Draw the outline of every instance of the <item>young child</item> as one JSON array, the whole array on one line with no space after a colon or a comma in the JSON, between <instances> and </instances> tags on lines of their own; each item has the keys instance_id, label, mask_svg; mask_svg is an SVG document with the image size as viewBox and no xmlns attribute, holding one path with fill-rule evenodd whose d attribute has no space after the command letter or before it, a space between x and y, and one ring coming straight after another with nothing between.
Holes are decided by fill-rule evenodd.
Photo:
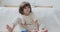
<instances>
[{"instance_id":1,"label":"young child","mask_svg":"<svg viewBox=\"0 0 60 32\"><path fill-rule=\"evenodd\" d=\"M39 28L38 20L34 14L31 9L31 6L29 2L22 2L20 5L19 9L19 13L20 13L22 17L18 17L14 23L13 22L13 27L11 27L8 25L7 24L7 29L9 32L13 32L13 31L17 24L19 24L20 28L21 28L21 32L38 32ZM47 30L46 31L44 30L46 32Z\"/></svg>"},{"instance_id":2,"label":"young child","mask_svg":"<svg viewBox=\"0 0 60 32\"><path fill-rule=\"evenodd\" d=\"M20 4L19 11L20 15L21 13L22 18L20 17L19 16L13 24L13 27L11 27L8 25L7 24L7 29L9 32L13 32L13 31L17 24L19 24L19 25L21 28L21 32L37 32L39 27L38 22L38 20L34 14L31 9L31 6L29 2L23 2Z\"/></svg>"}]
</instances>

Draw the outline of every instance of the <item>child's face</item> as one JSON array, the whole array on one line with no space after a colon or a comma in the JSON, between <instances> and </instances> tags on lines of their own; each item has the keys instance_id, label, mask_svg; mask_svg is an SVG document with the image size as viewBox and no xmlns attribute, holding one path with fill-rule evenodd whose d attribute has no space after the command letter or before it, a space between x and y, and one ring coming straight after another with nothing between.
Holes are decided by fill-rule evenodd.
<instances>
[{"instance_id":1,"label":"child's face","mask_svg":"<svg viewBox=\"0 0 60 32\"><path fill-rule=\"evenodd\" d=\"M31 7L27 6L23 9L24 14L27 14L25 15L30 14L30 8Z\"/></svg>"}]
</instances>

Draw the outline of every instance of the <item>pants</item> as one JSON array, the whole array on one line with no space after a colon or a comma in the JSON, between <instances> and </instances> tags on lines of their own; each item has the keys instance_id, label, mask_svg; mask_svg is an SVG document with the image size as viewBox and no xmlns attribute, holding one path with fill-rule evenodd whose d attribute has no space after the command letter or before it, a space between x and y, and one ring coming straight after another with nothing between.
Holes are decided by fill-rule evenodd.
<instances>
[{"instance_id":1,"label":"pants","mask_svg":"<svg viewBox=\"0 0 60 32\"><path fill-rule=\"evenodd\" d=\"M28 30L26 29L22 29L21 32L28 32Z\"/></svg>"}]
</instances>

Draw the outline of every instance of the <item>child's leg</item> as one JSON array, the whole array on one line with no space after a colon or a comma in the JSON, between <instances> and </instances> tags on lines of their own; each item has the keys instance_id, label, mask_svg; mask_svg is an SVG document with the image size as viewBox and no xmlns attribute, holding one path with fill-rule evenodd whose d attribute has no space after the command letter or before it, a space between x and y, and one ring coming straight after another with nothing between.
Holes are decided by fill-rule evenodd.
<instances>
[{"instance_id":1,"label":"child's leg","mask_svg":"<svg viewBox=\"0 0 60 32\"><path fill-rule=\"evenodd\" d=\"M37 32L39 31L33 30L30 32Z\"/></svg>"}]
</instances>

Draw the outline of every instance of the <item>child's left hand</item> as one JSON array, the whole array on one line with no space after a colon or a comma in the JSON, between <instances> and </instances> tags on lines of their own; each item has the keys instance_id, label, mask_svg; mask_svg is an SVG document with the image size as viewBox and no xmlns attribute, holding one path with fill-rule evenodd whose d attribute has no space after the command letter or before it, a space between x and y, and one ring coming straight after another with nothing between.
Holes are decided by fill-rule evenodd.
<instances>
[{"instance_id":1,"label":"child's left hand","mask_svg":"<svg viewBox=\"0 0 60 32\"><path fill-rule=\"evenodd\" d=\"M47 31L49 30L45 29L40 32L49 32Z\"/></svg>"}]
</instances>

